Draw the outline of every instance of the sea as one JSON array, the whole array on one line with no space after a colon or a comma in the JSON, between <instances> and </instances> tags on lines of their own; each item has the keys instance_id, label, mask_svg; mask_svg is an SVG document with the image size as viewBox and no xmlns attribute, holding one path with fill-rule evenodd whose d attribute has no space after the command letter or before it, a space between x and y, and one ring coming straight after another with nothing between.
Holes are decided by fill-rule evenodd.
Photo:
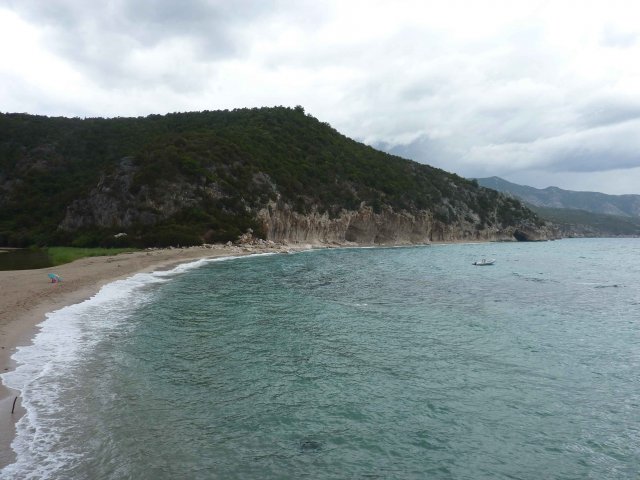
<instances>
[{"instance_id":1,"label":"sea","mask_svg":"<svg viewBox=\"0 0 640 480\"><path fill-rule=\"evenodd\" d=\"M32 344L15 352L16 370L2 374L3 382L20 390L26 413L18 423L13 447L18 459L0 472L1 479L637 479L640 474L640 239L570 239L552 242L460 244L388 248L348 248L198 261L166 271L140 274L107 285L91 299L48 314ZM472 266L474 260L497 259L493 266Z\"/></svg>"}]
</instances>

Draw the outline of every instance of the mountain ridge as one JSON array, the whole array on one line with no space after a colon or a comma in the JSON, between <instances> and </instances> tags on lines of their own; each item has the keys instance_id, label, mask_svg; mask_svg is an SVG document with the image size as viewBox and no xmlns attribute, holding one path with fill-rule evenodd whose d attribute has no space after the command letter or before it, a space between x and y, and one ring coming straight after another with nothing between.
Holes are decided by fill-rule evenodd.
<instances>
[{"instance_id":1,"label":"mountain ridge","mask_svg":"<svg viewBox=\"0 0 640 480\"><path fill-rule=\"evenodd\" d=\"M299 106L177 113L133 118L75 119L17 114L0 114L0 244L17 246L46 244L159 246L222 242L236 239L250 229L255 236L269 240L320 243L396 244L454 240L538 240L551 238L554 234L535 214L517 201L449 172L381 152L342 135L326 123L313 118Z\"/></svg>"},{"instance_id":2,"label":"mountain ridge","mask_svg":"<svg viewBox=\"0 0 640 480\"><path fill-rule=\"evenodd\" d=\"M578 191L567 190L552 186L541 189L513 183L499 177L478 178L477 180L480 185L505 193L509 193L533 205L542 207L561 208L590 211L594 213L634 217L640 217L640 195L631 194L617 195L604 194L600 192Z\"/></svg>"},{"instance_id":3,"label":"mountain ridge","mask_svg":"<svg viewBox=\"0 0 640 480\"><path fill-rule=\"evenodd\" d=\"M553 187L542 189L512 183L498 177L476 179L479 184L519 199L540 216L554 225L561 237L606 237L629 236L636 237L640 236L640 216L634 215L635 206L640 198L638 195L610 195L597 192L576 192ZM602 213L611 211L621 212L622 214ZM561 201L564 197L569 199L565 203ZM578 204L588 208L577 208ZM560 208L556 205L570 205Z\"/></svg>"}]
</instances>

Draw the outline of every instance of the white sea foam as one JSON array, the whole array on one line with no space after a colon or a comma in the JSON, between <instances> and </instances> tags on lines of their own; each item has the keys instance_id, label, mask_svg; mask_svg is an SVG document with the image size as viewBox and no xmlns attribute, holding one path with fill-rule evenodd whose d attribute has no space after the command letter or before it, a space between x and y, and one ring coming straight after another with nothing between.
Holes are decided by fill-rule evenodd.
<instances>
[{"instance_id":1,"label":"white sea foam","mask_svg":"<svg viewBox=\"0 0 640 480\"><path fill-rule=\"evenodd\" d=\"M136 274L129 278L113 282L102 287L99 292L88 300L48 313L31 345L19 347L12 358L18 366L15 370L0 375L4 384L19 391L26 413L16 424L17 433L12 443L12 447L16 453L16 462L5 467L0 473L0 479L33 478L64 478L64 469L75 461L77 454L65 448L61 439L63 433L55 421L60 415L57 399L63 394L64 382L72 373L74 368L82 362L83 355L99 342L106 335L125 326L131 312L153 301L154 289L149 287L155 284L165 283L175 276L210 263L241 258L236 256L211 259L203 259L181 264L170 270Z\"/></svg>"}]
</instances>

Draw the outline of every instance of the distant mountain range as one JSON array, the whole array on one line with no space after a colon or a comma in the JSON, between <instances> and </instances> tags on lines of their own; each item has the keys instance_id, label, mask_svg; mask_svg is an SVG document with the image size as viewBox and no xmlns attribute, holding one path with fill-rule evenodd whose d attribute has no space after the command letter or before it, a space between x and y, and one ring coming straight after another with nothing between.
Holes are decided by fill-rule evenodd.
<instances>
[{"instance_id":1,"label":"distant mountain range","mask_svg":"<svg viewBox=\"0 0 640 480\"><path fill-rule=\"evenodd\" d=\"M541 189L515 184L495 176L477 179L478 183L482 186L512 195L534 206L582 210L595 213L631 217L640 217L640 195L610 195L602 193L565 190L553 186Z\"/></svg>"},{"instance_id":2,"label":"distant mountain range","mask_svg":"<svg viewBox=\"0 0 640 480\"><path fill-rule=\"evenodd\" d=\"M495 176L493 177L476 179L479 185L496 190L505 194L521 200L541 217L557 225L561 232L561 236L640 236L640 195L612 195L596 192L588 192L564 190L557 187L548 187L544 189L539 189L528 186L516 184Z\"/></svg>"}]
</instances>

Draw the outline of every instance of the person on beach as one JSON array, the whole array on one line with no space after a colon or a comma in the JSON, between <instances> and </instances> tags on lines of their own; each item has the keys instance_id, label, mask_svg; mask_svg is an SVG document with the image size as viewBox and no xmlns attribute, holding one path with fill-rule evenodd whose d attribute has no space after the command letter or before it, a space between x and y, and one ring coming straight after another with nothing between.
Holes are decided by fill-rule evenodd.
<instances>
[{"instance_id":1,"label":"person on beach","mask_svg":"<svg viewBox=\"0 0 640 480\"><path fill-rule=\"evenodd\" d=\"M52 273L48 274L48 276L51 280L51 283L58 283L62 281L62 279L59 275Z\"/></svg>"}]
</instances>

